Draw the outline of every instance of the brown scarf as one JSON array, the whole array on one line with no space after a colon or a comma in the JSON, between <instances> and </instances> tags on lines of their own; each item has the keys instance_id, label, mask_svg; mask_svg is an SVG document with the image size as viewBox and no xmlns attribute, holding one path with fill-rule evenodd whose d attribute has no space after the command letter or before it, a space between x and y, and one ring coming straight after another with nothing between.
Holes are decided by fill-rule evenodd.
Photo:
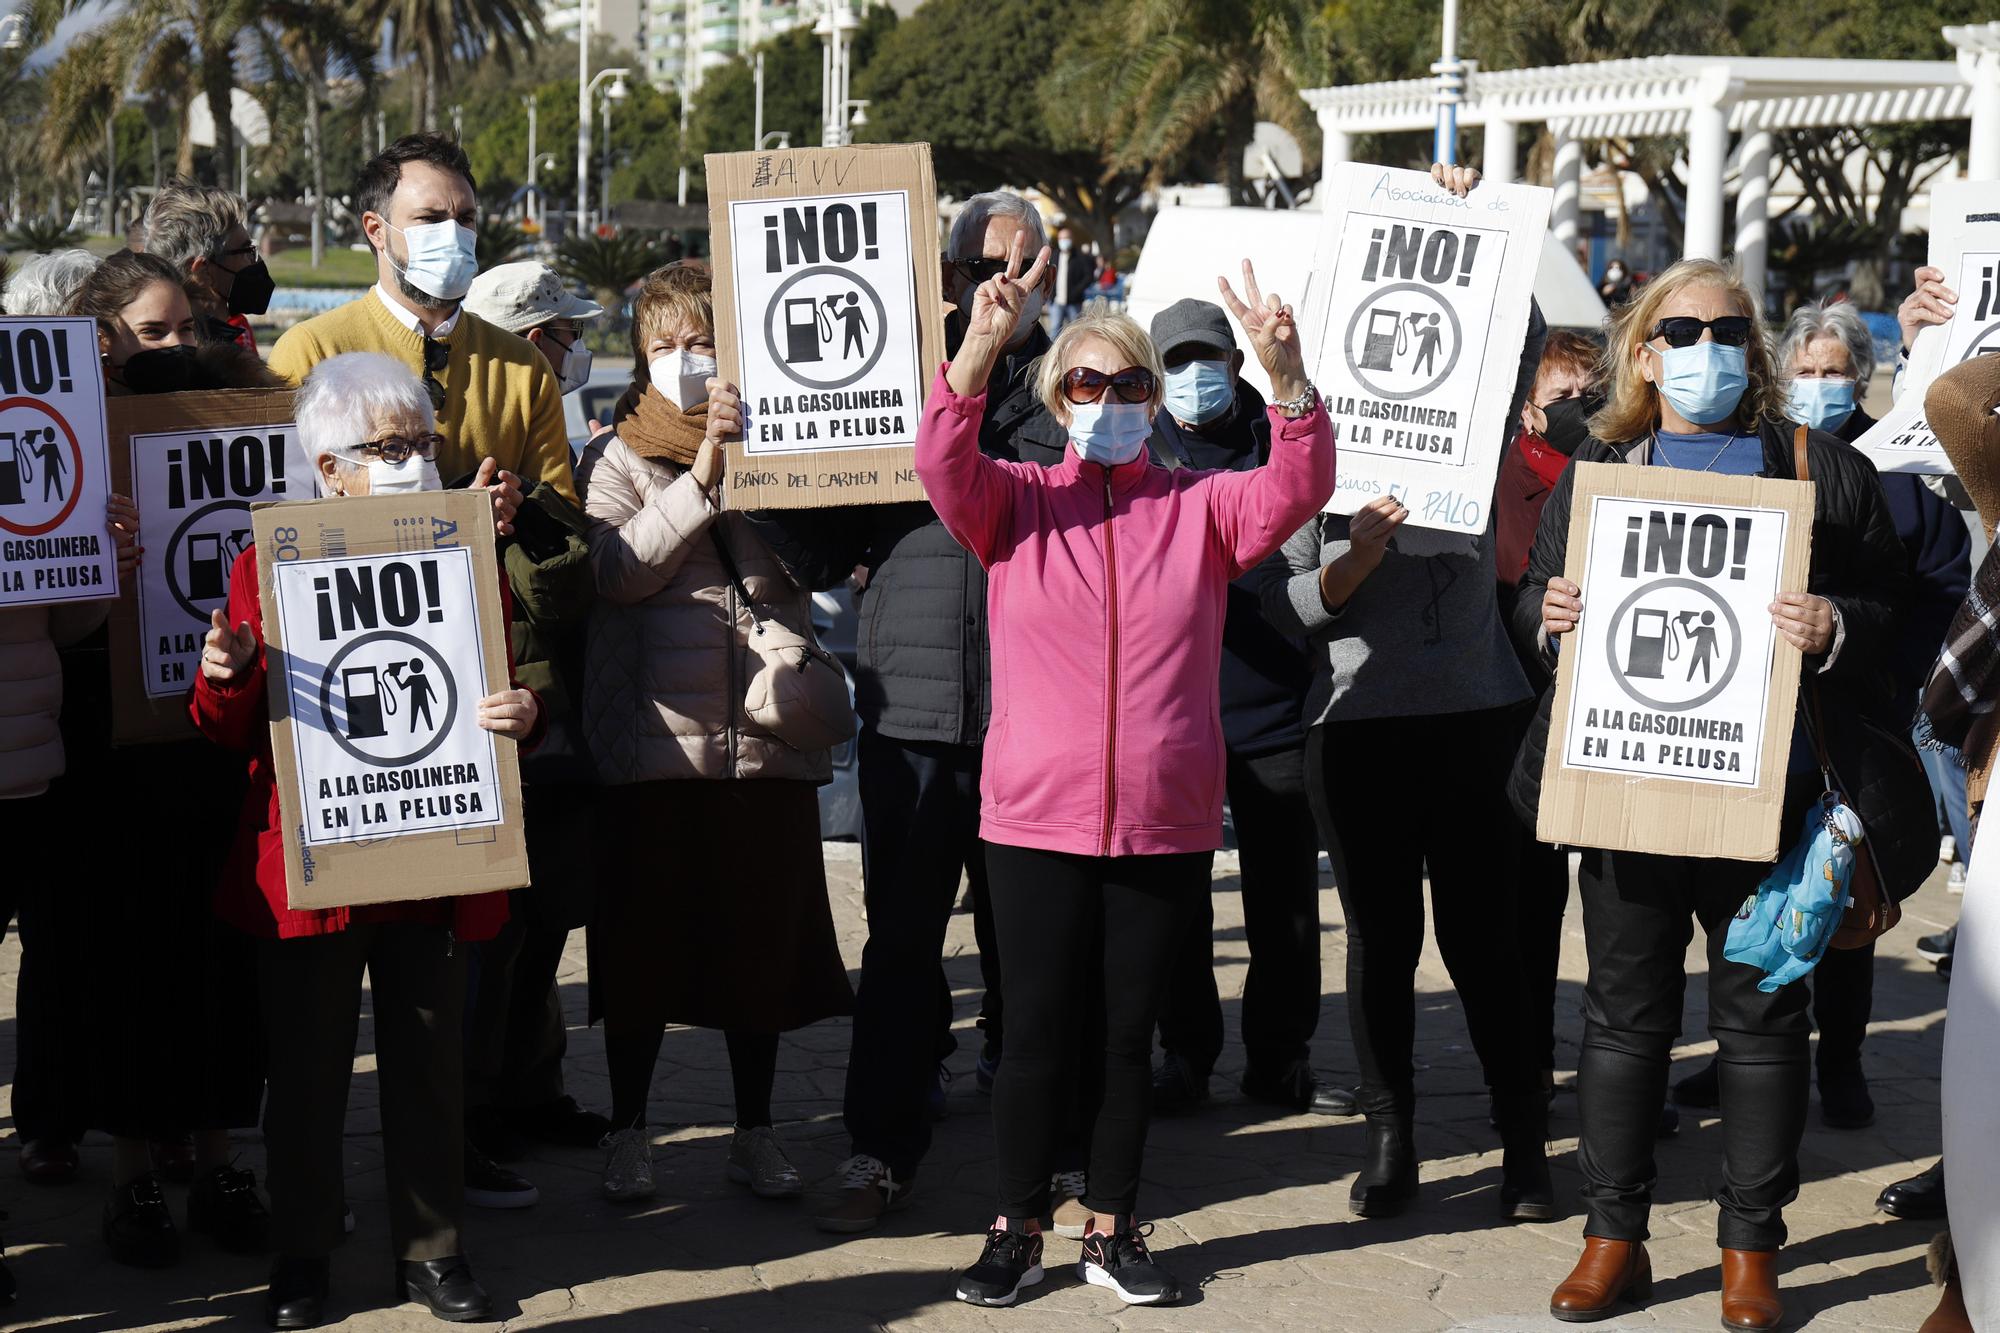
<instances>
[{"instance_id":1,"label":"brown scarf","mask_svg":"<svg viewBox=\"0 0 2000 1333\"><path fill-rule=\"evenodd\" d=\"M664 459L685 468L694 462L705 434L707 402L703 401L685 414L658 393L646 389L639 392L634 410L617 425L619 437L640 457Z\"/></svg>"}]
</instances>

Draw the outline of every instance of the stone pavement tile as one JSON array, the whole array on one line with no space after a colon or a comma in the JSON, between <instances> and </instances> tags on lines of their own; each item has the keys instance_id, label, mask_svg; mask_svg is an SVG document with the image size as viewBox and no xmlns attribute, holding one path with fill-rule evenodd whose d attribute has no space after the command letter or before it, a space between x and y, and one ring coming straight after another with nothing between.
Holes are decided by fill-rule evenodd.
<instances>
[{"instance_id":1,"label":"stone pavement tile","mask_svg":"<svg viewBox=\"0 0 2000 1333\"><path fill-rule=\"evenodd\" d=\"M1500 1157L1460 1006L1430 942L1417 973L1418 1148L1425 1155L1420 1206L1397 1220L1352 1219L1346 1197L1363 1141L1362 1121L1276 1113L1240 1098L1238 1024L1246 962L1233 855L1216 865L1217 976L1229 1035L1205 1109L1153 1126L1140 1208L1155 1223L1154 1250L1191 1291L1188 1308L1132 1311L1076 1278L1077 1242L1047 1239L1048 1280L1013 1311L978 1310L951 1299L956 1272L975 1258L994 1203L989 1099L973 1087L982 988L968 915L953 916L944 965L955 1002L954 1082L912 1205L871 1236L833 1237L814 1231L806 1204L757 1201L722 1176L733 1105L720 1033L670 1030L651 1093L660 1197L637 1209L602 1200L597 1151L541 1150L515 1165L543 1191L536 1209L467 1212L467 1247L511 1327L629 1333L689 1329L909 1330L913 1333L1336 1330L1550 1329L1545 1301L1582 1248L1574 1082L1584 965L1579 911L1564 921L1551 1153L1563 1219L1541 1227L1505 1226L1494 1216ZM1938 1151L1937 1064L1946 989L1912 952L1914 939L1956 919L1940 870L1878 952L1875 1027L1865 1054L1880 1115L1868 1131L1828 1131L1812 1109L1783 1275L1794 1329L1911 1329L1932 1306L1921 1263L1932 1228L1873 1213L1880 1187L1929 1165ZM11 1314L21 1326L84 1330L258 1326L265 1262L221 1255L194 1238L177 1270L138 1274L107 1263L96 1235L110 1146L93 1136L78 1185L51 1191L23 1186L0 1158L0 1200L25 1298ZM1658 1293L1652 1305L1601 1327L1713 1330L1717 1311L1716 1207L1724 1129L1716 1114L1686 1114L1682 1136L1656 1145L1659 1180L1652 1223ZM416 1305L387 1307L389 1270L371 1027L364 1014L344 1152L359 1231L333 1256L335 1328L410 1333L437 1327ZM821 1181L849 1150L839 1117L849 1028L842 1020L785 1036L775 1100L787 1149L809 1181ZM1324 1001L1312 1056L1326 1076L1353 1081L1343 986L1345 936L1331 885L1322 896ZM569 1088L586 1106L608 1109L601 1032L585 1026L586 957L581 932L573 938L559 979L570 1029ZM851 970L866 938L857 856L836 844L827 865L840 947ZM1688 1014L1672 1077L1694 1073L1715 1049L1705 1029L1704 958L1689 952ZM0 947L0 1019L9 1018L19 956L14 940ZM262 1143L242 1135L242 1162L262 1173ZM0 1071L11 1066L13 1025L0 1021ZM168 1190L178 1216L186 1192Z\"/></svg>"}]
</instances>

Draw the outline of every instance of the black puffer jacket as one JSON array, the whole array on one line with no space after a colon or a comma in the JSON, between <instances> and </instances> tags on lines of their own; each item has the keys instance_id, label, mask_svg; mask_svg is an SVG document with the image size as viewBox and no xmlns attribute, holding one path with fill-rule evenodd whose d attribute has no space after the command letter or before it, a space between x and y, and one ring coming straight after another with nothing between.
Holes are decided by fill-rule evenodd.
<instances>
[{"instance_id":1,"label":"black puffer jacket","mask_svg":"<svg viewBox=\"0 0 2000 1333\"><path fill-rule=\"evenodd\" d=\"M856 689L858 712L865 723L887 737L973 746L982 741L990 710L986 573L950 535L927 502L814 510L767 511L751 516L760 533L800 579L814 589L836 586L861 565L870 570L861 608ZM980 433L980 448L991 457L1050 466L1062 461L1068 433L1037 400L1029 370L1051 342L1038 326L1019 350L1009 354L995 372Z\"/></svg>"},{"instance_id":2,"label":"black puffer jacket","mask_svg":"<svg viewBox=\"0 0 2000 1333\"><path fill-rule=\"evenodd\" d=\"M1876 469L1866 458L1832 435L1813 430L1808 437L1809 468L1817 486L1808 591L1828 598L1837 607L1845 638L1834 664L1818 676L1834 762L1850 784L1905 781L1898 757L1862 756L1864 730L1894 736L1907 729L1890 716L1893 691L1891 673L1908 593L1905 558ZM1632 445L1609 445L1591 438L1580 447L1547 500L1510 619L1520 651L1552 661L1542 644L1541 603L1547 583L1566 569L1575 462L1627 464ZM1546 690L1516 762L1509 792L1518 813L1532 825L1538 806L1554 689ZM1761 427L1765 477L1795 479L1792 424L1766 421ZM1894 858L1910 839L1927 840L1934 860L1935 827L1921 836L1898 820L1896 827L1869 826L1870 838L1899 848L1878 847L1878 853ZM1822 658L1805 658L1803 672L1820 673ZM1861 799L1863 809L1884 808L1878 801Z\"/></svg>"}]
</instances>

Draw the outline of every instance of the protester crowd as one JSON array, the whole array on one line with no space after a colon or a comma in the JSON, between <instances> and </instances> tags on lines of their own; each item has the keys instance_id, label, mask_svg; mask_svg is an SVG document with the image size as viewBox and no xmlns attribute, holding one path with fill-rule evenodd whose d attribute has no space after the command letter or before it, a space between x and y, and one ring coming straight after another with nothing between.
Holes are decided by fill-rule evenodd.
<instances>
[{"instance_id":1,"label":"protester crowd","mask_svg":"<svg viewBox=\"0 0 2000 1333\"><path fill-rule=\"evenodd\" d=\"M925 400L915 454L929 502L744 514L723 504L727 451L748 410L716 368L717 309L707 266L680 260L645 277L631 300L632 388L576 457L560 402L590 377L583 330L605 312L533 261L476 272L472 170L450 138L418 134L369 160L353 190L378 277L367 295L288 330L262 358L250 325L273 290L237 197L177 183L151 203L143 253L39 257L6 287L6 313L94 319L108 395L295 385L298 430L324 499L470 488L490 497L512 681L476 703L478 723L521 749L529 889L344 908L289 905L255 549L240 554L185 703L189 739L113 750L105 602L0 610L0 841L67 849L5 879L22 943L13 1106L27 1183L71 1183L88 1130L114 1143L101 1236L118 1263L172 1265L186 1229L269 1263L269 1326L311 1328L329 1316L329 1254L351 1230L341 1143L365 971L372 995L395 1294L454 1322L494 1317L468 1259L466 1207L532 1207L537 1187L508 1166L529 1142L598 1151L610 1201L655 1196L648 1097L668 1024L721 1029L734 1090L734 1134L718 1168L761 1199L806 1195L772 1100L783 1032L852 1014L843 1114L851 1151L809 1203L820 1229L862 1233L916 1200L953 1035L942 961L948 915L968 884L985 986L977 1080L993 1096L995 1212L955 1289L965 1302L1006 1307L1044 1276L1044 1228L1083 1242L1078 1274L1131 1305L1178 1301L1172 1256L1151 1254L1139 1187L1149 1118L1202 1105L1223 1043L1208 888L1228 806L1238 845L1250 963L1242 1009L1245 1097L1284 1111L1366 1117L1352 1213L1387 1218L1419 1204L1414 975L1430 913L1491 1098L1505 1222L1557 1217L1546 1147L1567 856L1533 838L1556 661L1590 594L1567 578L1574 462L1815 482L1810 574L1768 610L1803 662L1782 824L1796 828L1829 766L1901 785L1870 841L1906 862L1945 828L1968 860L2000 696L2000 565L1972 570L1966 525L1941 488L1876 470L1854 449L1875 357L1866 326L1842 303L1802 308L1778 331L1731 269L1685 260L1636 287L1616 268L1603 344L1530 316L1517 356L1490 369L1510 403L1492 526L1465 545L1417 542L1396 496L1330 515L1338 446L1291 305L1260 288L1253 263L1141 325L1081 308L1099 269L1072 232L1005 191L967 200L944 247L948 356ZM1558 1320L1597 1320L1646 1297L1654 1146L1684 1105L1722 1107L1721 1318L1728 1329L1778 1328L1784 1209L1798 1194L1815 1025L1821 1116L1838 1129L1874 1120L1863 1064L1874 949L1832 950L1809 983L1775 987L1723 952L1731 921L1766 869L1750 862L1584 849L1578 881L1589 967L1579 1072L1585 1251L1548 1306ZM815 795L854 724L837 671L833 709L747 705L765 631L812 643L810 593L851 581L864 591L855 683L868 939L852 986L835 946ZM1930 416L1987 528L2000 510L1991 356L1938 380ZM1355 1089L1317 1074L1309 1057L1320 1006L1319 849L1342 902ZM556 972L573 929L587 929L590 1021L603 1021L611 1106L586 1109L569 1092ZM1714 1065L1668 1089L1694 932L1706 939ZM124 578L147 560L145 514L115 494L104 517ZM1928 269L1901 313L1905 340L1951 317L1954 294ZM1885 1208L1941 1217L1944 1169L1885 1191ZM1970 1327L1959 1267L1941 1242L1943 1299L1927 1330ZM240 1166L230 1133L263 1125L265 1179ZM1439 165L1437 186L1467 196L1478 173ZM1950 1154L1983 1190L1991 1153ZM121 873L130 845L152 848L146 876ZM162 1182L188 1185L184 1226Z\"/></svg>"}]
</instances>

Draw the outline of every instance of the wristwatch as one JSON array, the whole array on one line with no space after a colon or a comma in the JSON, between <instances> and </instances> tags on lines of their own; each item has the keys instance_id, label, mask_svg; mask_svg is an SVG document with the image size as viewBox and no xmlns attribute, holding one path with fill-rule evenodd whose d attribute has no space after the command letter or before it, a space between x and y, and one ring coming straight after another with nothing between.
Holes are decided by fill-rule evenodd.
<instances>
[{"instance_id":1,"label":"wristwatch","mask_svg":"<svg viewBox=\"0 0 2000 1333\"><path fill-rule=\"evenodd\" d=\"M1274 401L1271 405L1289 419L1298 419L1310 413L1320 400L1316 387L1308 380L1305 390L1295 398Z\"/></svg>"}]
</instances>

